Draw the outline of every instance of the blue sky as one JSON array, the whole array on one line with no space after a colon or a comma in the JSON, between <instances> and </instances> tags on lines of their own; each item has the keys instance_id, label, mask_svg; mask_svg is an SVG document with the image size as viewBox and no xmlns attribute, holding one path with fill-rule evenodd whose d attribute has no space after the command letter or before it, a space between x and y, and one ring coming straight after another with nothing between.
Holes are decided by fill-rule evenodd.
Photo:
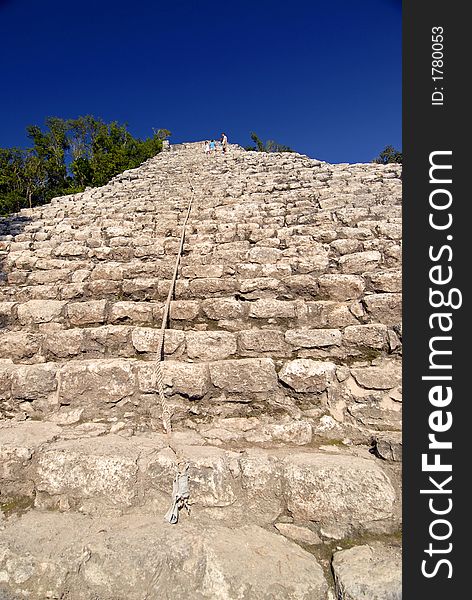
<instances>
[{"instance_id":1,"label":"blue sky","mask_svg":"<svg viewBox=\"0 0 472 600\"><path fill-rule=\"evenodd\" d=\"M263 139L274 139L308 155L331 162L360 162L372 160L388 143L401 149L401 0L294 0L282 2L275 0L199 0L143 0L132 2L101 0L60 1L56 0L0 0L1 91L0 98L0 146L27 145L25 127L29 124L42 124L46 116L74 117L86 114L127 123L132 134L142 137L152 135L152 127L171 129L173 142L217 137L224 130L232 143L250 144L249 132L254 131Z\"/></svg>"}]
</instances>

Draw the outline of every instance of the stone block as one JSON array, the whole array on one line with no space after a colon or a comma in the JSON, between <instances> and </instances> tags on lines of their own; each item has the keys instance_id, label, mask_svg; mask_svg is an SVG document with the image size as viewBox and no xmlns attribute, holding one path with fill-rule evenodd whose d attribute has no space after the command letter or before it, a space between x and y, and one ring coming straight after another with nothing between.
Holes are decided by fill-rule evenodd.
<instances>
[{"instance_id":1,"label":"stone block","mask_svg":"<svg viewBox=\"0 0 472 600\"><path fill-rule=\"evenodd\" d=\"M59 321L63 313L63 310L66 303L67 302L55 300L29 300L28 302L18 305L18 319L23 326L32 323L46 323L54 321Z\"/></svg>"},{"instance_id":2,"label":"stone block","mask_svg":"<svg viewBox=\"0 0 472 600\"><path fill-rule=\"evenodd\" d=\"M303 358L290 361L284 364L278 375L281 381L297 392L310 393L320 393L326 390L328 386L335 381L336 364L330 362L326 362Z\"/></svg>"},{"instance_id":3,"label":"stone block","mask_svg":"<svg viewBox=\"0 0 472 600\"><path fill-rule=\"evenodd\" d=\"M222 331L187 331L185 335L186 339L187 354L189 358L208 361L215 360L223 360L228 357L235 354L237 350L236 338L234 334Z\"/></svg>"},{"instance_id":4,"label":"stone block","mask_svg":"<svg viewBox=\"0 0 472 600\"><path fill-rule=\"evenodd\" d=\"M211 381L216 387L231 393L242 393L265 392L274 391L277 387L277 377L273 360L261 358L262 359L248 358L249 359L231 360L214 362L209 364Z\"/></svg>"}]
</instances>

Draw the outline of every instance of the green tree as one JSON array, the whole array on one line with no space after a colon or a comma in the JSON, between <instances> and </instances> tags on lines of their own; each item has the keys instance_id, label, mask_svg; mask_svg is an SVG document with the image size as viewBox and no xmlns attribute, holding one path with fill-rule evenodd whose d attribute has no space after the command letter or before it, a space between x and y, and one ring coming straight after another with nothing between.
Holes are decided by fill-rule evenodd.
<instances>
[{"instance_id":1,"label":"green tree","mask_svg":"<svg viewBox=\"0 0 472 600\"><path fill-rule=\"evenodd\" d=\"M108 123L91 115L71 119L48 117L43 128L33 124L26 129L33 146L27 149L9 148L0 148L0 214L7 214L27 206L31 207L48 202L52 197L82 191L88 186L97 186L106 184L110 179L122 171L136 167L162 150L163 141L171 135L170 131L163 129L156 130L153 136L143 140L132 136L125 125L116 122Z\"/></svg>"},{"instance_id":2,"label":"green tree","mask_svg":"<svg viewBox=\"0 0 472 600\"><path fill-rule=\"evenodd\" d=\"M389 145L381 152L380 152L379 156L372 161L375 163L381 164L398 163L402 164L402 153L394 148L393 146Z\"/></svg>"},{"instance_id":3,"label":"green tree","mask_svg":"<svg viewBox=\"0 0 472 600\"><path fill-rule=\"evenodd\" d=\"M255 145L253 146L248 146L245 148L246 150L262 152L295 152L290 147L279 143L273 140L268 140L264 143L257 135L255 132L251 132L250 136Z\"/></svg>"}]
</instances>

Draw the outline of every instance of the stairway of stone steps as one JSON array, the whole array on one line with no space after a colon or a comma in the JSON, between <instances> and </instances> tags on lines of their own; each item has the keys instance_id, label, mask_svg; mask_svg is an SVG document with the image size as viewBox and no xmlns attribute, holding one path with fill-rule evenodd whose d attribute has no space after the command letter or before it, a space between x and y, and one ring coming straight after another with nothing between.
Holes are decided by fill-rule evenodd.
<instances>
[{"instance_id":1,"label":"stairway of stone steps","mask_svg":"<svg viewBox=\"0 0 472 600\"><path fill-rule=\"evenodd\" d=\"M358 600L349 565L364 579L372 597L400 598L399 536L401 515L401 167L397 165L323 163L295 153L275 154L247 152L234 145L226 155L205 156L200 142L175 146L136 168L118 175L105 186L61 198L0 220L0 499L5 517L0 524L0 596L110 600L156 598L294 598ZM189 464L191 515L182 512L177 526L162 521L171 497L176 458L162 429L161 410L153 384L158 336L188 202L194 198L166 334L162 367L166 395L172 410L173 444ZM370 572L377 567L380 578L372 580Z\"/></svg>"}]
</instances>

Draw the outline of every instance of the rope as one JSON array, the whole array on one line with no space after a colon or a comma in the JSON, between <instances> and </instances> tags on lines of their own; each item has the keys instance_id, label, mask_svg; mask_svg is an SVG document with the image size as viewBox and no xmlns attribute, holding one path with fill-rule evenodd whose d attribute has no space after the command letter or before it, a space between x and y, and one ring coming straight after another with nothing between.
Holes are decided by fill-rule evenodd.
<instances>
[{"instance_id":1,"label":"rope","mask_svg":"<svg viewBox=\"0 0 472 600\"><path fill-rule=\"evenodd\" d=\"M164 393L164 386L161 365L163 361L163 352L165 331L167 327L171 301L174 294L175 285L180 261L183 250L184 243L187 224L190 214L195 194L192 184L189 182L191 190L191 195L188 206L187 211L182 228L179 247L177 254L172 278L163 312L159 337L158 339L157 354L158 358L154 374L154 384L153 389L157 388L162 412L162 416L163 426L166 434L170 434L172 430L172 422L171 424L172 413Z\"/></svg>"}]
</instances>

